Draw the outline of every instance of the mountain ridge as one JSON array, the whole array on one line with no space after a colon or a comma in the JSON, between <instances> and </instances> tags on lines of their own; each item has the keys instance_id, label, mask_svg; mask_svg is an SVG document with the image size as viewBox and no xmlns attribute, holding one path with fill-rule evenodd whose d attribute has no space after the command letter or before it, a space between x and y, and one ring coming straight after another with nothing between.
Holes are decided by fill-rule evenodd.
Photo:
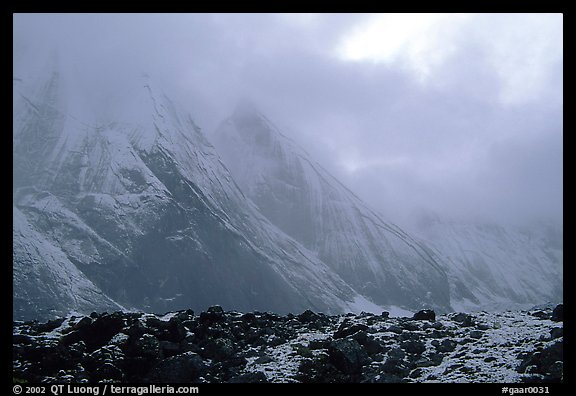
<instances>
[{"instance_id":1,"label":"mountain ridge","mask_svg":"<svg viewBox=\"0 0 576 396\"><path fill-rule=\"evenodd\" d=\"M443 313L460 307L481 309L492 297L511 302L516 296L501 292L507 287L518 288L511 276L548 259L555 265L551 271L538 270L534 280L518 275L531 288L517 302L530 304L561 300L563 247L546 250L545 242L534 248L528 261L517 260L495 290L491 290L484 275L499 276L498 261L483 260L474 269L465 253L449 244L460 240L462 232L439 239L388 222L306 153L253 106L235 111L214 134L206 136L191 116L146 78L131 98L129 116L120 113L102 119L65 92L66 76L54 68L33 84L22 78L14 81L13 177L14 313L25 319L54 308L50 316L67 314L66 309L86 312L92 298L95 310L117 308L164 311L185 308L202 309L216 303L243 310L263 309L281 312L310 309L330 313L433 308ZM512 235L509 239L518 252L526 241ZM534 287L542 277L549 289L539 294ZM495 240L493 235L476 233L476 239ZM477 247L478 255L495 244ZM503 252L500 257L511 258L522 256ZM78 286L79 300L69 291ZM56 286L61 276L62 291Z\"/></svg>"},{"instance_id":2,"label":"mountain ridge","mask_svg":"<svg viewBox=\"0 0 576 396\"><path fill-rule=\"evenodd\" d=\"M348 266L358 272L365 271L375 278L394 273L398 266L388 265L381 276L375 268L382 264L382 257L364 255L371 250L376 250L385 238L371 238L370 234L381 235L367 227L367 223L391 234L419 256L422 261L413 263L411 267L420 270L426 263L445 277L449 290L449 301L445 302L444 309L452 310L458 307L468 310L522 308L546 301L562 302L562 249L543 243L533 247L522 235L522 231L498 225L477 226L473 223L463 223L461 232L450 232L450 222L444 225L445 233L436 235L427 227L410 227L409 233L394 223L385 221L381 213L374 210L312 158L299 144L282 133L270 120L252 105L247 108L240 106L209 136L243 189L265 215L277 226L315 252L347 281L377 303L384 305L391 302L379 299L378 291L366 292L362 287L369 277L358 282L342 268ZM494 259L470 260L471 253L458 248L460 244L477 245L473 249L479 258L495 249L500 251L500 262ZM418 303L401 298L393 303L417 309L424 308L423 301L432 306L423 292ZM498 229L507 239L511 246L502 246L497 237L486 230ZM423 282L412 286L411 290L417 294L434 286ZM332 204L346 206L346 210L325 214L325 207ZM505 276L507 282L491 281L483 276L503 277L502 266L510 267ZM339 217L346 226L339 228L333 224L327 227L333 217ZM520 279L529 286L529 291L521 291L522 287L514 278ZM358 254L349 256L353 262L345 260L346 255L354 249ZM393 260L397 263L410 260L396 256ZM337 249L339 245L347 245L348 252ZM354 230L354 236L347 235L348 227ZM541 227L534 227L533 234L539 234ZM542 292L538 288L539 282L546 286ZM386 250L393 251L394 247L387 245ZM328 249L321 244L332 243ZM436 287L447 287L439 282ZM340 253L331 256L332 250Z\"/></svg>"},{"instance_id":3,"label":"mountain ridge","mask_svg":"<svg viewBox=\"0 0 576 396\"><path fill-rule=\"evenodd\" d=\"M80 127L60 110L55 99L60 93L56 72L46 78L51 82L36 96L15 104L15 115L14 137L15 167L14 204L32 226L40 230L73 261L74 265L110 297L128 308L161 309L184 307L201 308L219 302L241 309L265 308L283 312L294 309L312 308L328 312L346 310L360 296L310 252L275 228L245 199L212 147L189 116L182 112L164 95L155 94L148 81L144 86L144 95L133 100L148 103L152 111L140 118L138 124L126 124L115 120L95 129L85 123ZM32 166L25 166L30 150L37 154ZM15 255L13 264L16 271L25 264ZM50 132L49 140L34 139L39 134ZM39 176L31 177L40 167L44 170ZM15 230L12 237L17 240L22 236ZM16 298L25 291L15 289ZM35 315L31 308L27 315Z\"/></svg>"}]
</instances>

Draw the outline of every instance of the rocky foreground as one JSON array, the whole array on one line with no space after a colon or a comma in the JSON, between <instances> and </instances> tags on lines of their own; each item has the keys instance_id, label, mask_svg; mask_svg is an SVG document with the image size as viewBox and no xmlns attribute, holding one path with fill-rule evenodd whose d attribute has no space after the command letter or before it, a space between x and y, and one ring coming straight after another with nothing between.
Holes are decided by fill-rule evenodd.
<instances>
[{"instance_id":1,"label":"rocky foreground","mask_svg":"<svg viewBox=\"0 0 576 396\"><path fill-rule=\"evenodd\" d=\"M432 310L420 311L411 318L394 318L385 312L380 315L367 313L332 316L306 311L302 314L281 316L271 313L251 313L225 312L219 305L197 315L191 310L175 312L162 315L120 312L67 317L43 323L33 322L13 322L13 376L15 381L42 382L102 382L169 383L190 382L203 383L226 382L364 382L371 383L406 382L561 382L563 378L563 308L560 304L554 310L550 307L528 311L493 313L480 312L472 314L458 313L436 316Z\"/></svg>"}]
</instances>

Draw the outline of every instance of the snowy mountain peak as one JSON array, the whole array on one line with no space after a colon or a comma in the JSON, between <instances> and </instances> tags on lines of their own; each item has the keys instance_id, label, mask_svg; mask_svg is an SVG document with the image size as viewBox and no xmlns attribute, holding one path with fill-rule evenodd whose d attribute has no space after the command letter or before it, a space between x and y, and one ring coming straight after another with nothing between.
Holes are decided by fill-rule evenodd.
<instances>
[{"instance_id":1,"label":"snowy mountain peak","mask_svg":"<svg viewBox=\"0 0 576 396\"><path fill-rule=\"evenodd\" d=\"M436 214L428 214L409 232L385 220L319 165L301 148L258 112L250 109L245 113L233 114L212 135L214 144L241 188L270 221L312 251L359 292L383 306L392 305L413 309L432 306L444 311L461 307L467 309L502 308L524 306L544 301L560 301L562 286L562 250L542 237L530 239L524 232L492 224L461 224L446 221Z\"/></svg>"},{"instance_id":2,"label":"snowy mountain peak","mask_svg":"<svg viewBox=\"0 0 576 396\"><path fill-rule=\"evenodd\" d=\"M156 311L190 308L202 309L217 303L232 309L285 312L309 309L326 312L343 312L367 302L312 252L271 224L245 196L191 117L167 96L146 82L121 112L97 125L86 123L53 99L62 95L59 83L50 75L43 84L47 89L31 89L15 103L14 142L14 230L15 314L17 318L37 318L66 313L67 308L86 312L111 306Z\"/></svg>"},{"instance_id":3,"label":"snowy mountain peak","mask_svg":"<svg viewBox=\"0 0 576 396\"><path fill-rule=\"evenodd\" d=\"M242 103L214 134L214 147L206 138L189 113L154 86L150 79L143 81L118 109L98 115L79 100L69 100L64 84L68 77L56 69L44 71L41 80L15 79L13 138L14 164L14 313L21 318L37 318L38 312L65 313L66 308L85 311L121 307L159 311L187 308L202 309L215 304L241 310L301 311L309 308L325 312L433 308L443 312L467 304L514 301L525 303L554 300L562 286L562 247L554 233L534 234L492 228L443 226L439 219L429 222L431 233L418 237L387 221L334 178L249 103Z\"/></svg>"},{"instance_id":4,"label":"snowy mountain peak","mask_svg":"<svg viewBox=\"0 0 576 396\"><path fill-rule=\"evenodd\" d=\"M416 309L425 306L434 306L444 310L449 309L448 286L445 273L434 257L401 229L385 222L352 193L309 157L307 153L285 136L270 121L257 113L249 112L245 115L234 115L223 123L214 134L214 144L242 189L270 221L318 255L318 257L361 293L381 305L394 305L411 309Z\"/></svg>"}]
</instances>

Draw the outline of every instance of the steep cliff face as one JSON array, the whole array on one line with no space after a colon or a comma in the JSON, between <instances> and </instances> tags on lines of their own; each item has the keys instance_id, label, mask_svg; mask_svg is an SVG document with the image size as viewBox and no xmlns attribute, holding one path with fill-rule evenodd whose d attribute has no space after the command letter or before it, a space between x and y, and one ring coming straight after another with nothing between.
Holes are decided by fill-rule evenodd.
<instances>
[{"instance_id":1,"label":"steep cliff face","mask_svg":"<svg viewBox=\"0 0 576 396\"><path fill-rule=\"evenodd\" d=\"M189 116L179 110L166 96L156 93L147 82L134 100L140 113L137 124L113 119L96 125L68 111L59 73L48 74L41 89L31 89L20 83L14 105L14 182L13 191L15 248L14 257L15 313L20 317L35 317L39 312L24 304L32 287L27 280L34 277L43 284L55 266L64 266L67 277L60 288L76 288L72 294L44 293L36 305L86 310L91 305L121 304L126 307L156 311L186 308L201 309L217 303L230 308L247 310L262 309L284 312L309 308L331 312L345 310L357 297L356 293L311 252L273 226L240 191L210 145ZM47 273L31 268L25 252L36 250L41 267L50 267ZM77 295L85 304L67 304L70 294ZM54 250L52 260L46 260L46 249ZM90 286L82 288L75 284L78 279ZM53 279L54 286L61 281Z\"/></svg>"},{"instance_id":2,"label":"steep cliff face","mask_svg":"<svg viewBox=\"0 0 576 396\"><path fill-rule=\"evenodd\" d=\"M414 309L424 306L448 309L450 302L448 281L443 265L432 252L397 226L387 222L310 158L308 154L284 135L268 120L252 107L243 105L239 107L231 117L224 121L212 136L215 145L240 186L269 220L312 251L352 286L378 304L385 305L396 305Z\"/></svg>"},{"instance_id":3,"label":"steep cliff face","mask_svg":"<svg viewBox=\"0 0 576 396\"><path fill-rule=\"evenodd\" d=\"M306 152L279 131L273 124L250 105L242 105L210 136L241 187L269 220L315 253L354 288L380 305L392 304L415 310L426 305L441 309L496 309L523 308L549 301L562 302L563 267L562 227L547 228L537 224L522 229L494 224L457 223L435 218L411 227L409 232L387 222L309 157Z\"/></svg>"}]
</instances>

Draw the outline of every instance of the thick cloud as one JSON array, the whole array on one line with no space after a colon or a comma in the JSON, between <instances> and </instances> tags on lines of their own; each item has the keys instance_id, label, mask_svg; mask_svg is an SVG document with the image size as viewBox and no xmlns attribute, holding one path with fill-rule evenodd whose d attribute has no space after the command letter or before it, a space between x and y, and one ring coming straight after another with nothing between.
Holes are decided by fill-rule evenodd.
<instances>
[{"instance_id":1,"label":"thick cloud","mask_svg":"<svg viewBox=\"0 0 576 396\"><path fill-rule=\"evenodd\" d=\"M145 72L186 105L207 135L230 113L239 97L250 97L264 113L361 197L391 218L399 219L423 209L449 216L487 217L493 220L517 221L543 217L562 218L563 165L562 16L545 14L419 15L273 14L80 14L14 15L14 76L29 77L45 66L47 57L55 47L61 67L75 77L74 92L105 116L125 103L138 78Z\"/></svg>"}]
</instances>

